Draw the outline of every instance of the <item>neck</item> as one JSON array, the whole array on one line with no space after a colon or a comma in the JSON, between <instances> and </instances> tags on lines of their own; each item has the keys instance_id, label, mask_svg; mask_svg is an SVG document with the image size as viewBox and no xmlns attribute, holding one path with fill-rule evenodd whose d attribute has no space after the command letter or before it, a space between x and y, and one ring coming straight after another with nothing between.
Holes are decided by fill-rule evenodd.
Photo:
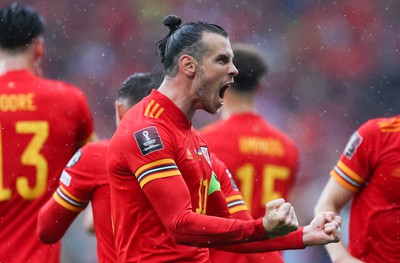
<instances>
[{"instance_id":1,"label":"neck","mask_svg":"<svg viewBox=\"0 0 400 263\"><path fill-rule=\"evenodd\" d=\"M163 82L158 89L158 91L168 97L185 115L190 122L193 117L196 110L196 106L195 95L190 87L190 82L186 80L179 77L172 78L166 77Z\"/></svg>"},{"instance_id":2,"label":"neck","mask_svg":"<svg viewBox=\"0 0 400 263\"><path fill-rule=\"evenodd\" d=\"M224 119L228 118L233 115L243 113L250 112L254 112L254 95L246 94L242 94L236 93L230 90L229 90L225 92L224 99L224 104L222 108L221 109L221 117Z\"/></svg>"},{"instance_id":3,"label":"neck","mask_svg":"<svg viewBox=\"0 0 400 263\"><path fill-rule=\"evenodd\" d=\"M31 57L26 54L16 54L6 53L2 51L0 51L0 75L1 75L9 71L20 70L27 70L33 73L37 73L37 68L36 64Z\"/></svg>"}]
</instances>

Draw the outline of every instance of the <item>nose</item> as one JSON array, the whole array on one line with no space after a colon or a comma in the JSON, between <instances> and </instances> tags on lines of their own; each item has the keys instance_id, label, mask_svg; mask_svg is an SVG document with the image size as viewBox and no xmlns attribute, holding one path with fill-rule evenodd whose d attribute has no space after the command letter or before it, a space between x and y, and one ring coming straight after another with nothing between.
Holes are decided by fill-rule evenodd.
<instances>
[{"instance_id":1,"label":"nose","mask_svg":"<svg viewBox=\"0 0 400 263\"><path fill-rule=\"evenodd\" d=\"M232 65L229 67L229 75L233 77L238 75L239 72L235 65L234 66L233 62L229 63Z\"/></svg>"}]
</instances>

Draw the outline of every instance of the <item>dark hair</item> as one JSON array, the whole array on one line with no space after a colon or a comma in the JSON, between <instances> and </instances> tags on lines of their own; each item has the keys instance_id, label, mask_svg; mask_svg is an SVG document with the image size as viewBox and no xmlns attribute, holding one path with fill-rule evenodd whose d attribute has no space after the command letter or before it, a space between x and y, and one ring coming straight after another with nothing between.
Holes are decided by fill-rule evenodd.
<instances>
[{"instance_id":1,"label":"dark hair","mask_svg":"<svg viewBox=\"0 0 400 263\"><path fill-rule=\"evenodd\" d=\"M45 29L45 23L43 17L35 10L32 7L19 5L15 3L0 9L0 47L13 50L20 47L24 47L28 44L32 42L32 40L43 33Z\"/></svg>"},{"instance_id":2,"label":"dark hair","mask_svg":"<svg viewBox=\"0 0 400 263\"><path fill-rule=\"evenodd\" d=\"M145 97L150 94L152 89L156 89L160 86L162 79L162 74L156 73L150 73L147 72L143 73L136 73L130 76L126 79L121 87L118 92L117 99L128 99L129 108L133 106L140 101Z\"/></svg>"},{"instance_id":3,"label":"dark hair","mask_svg":"<svg viewBox=\"0 0 400 263\"><path fill-rule=\"evenodd\" d=\"M221 27L217 25L204 22L191 22L181 25L182 21L180 17L173 15L169 15L163 19L163 24L169 28L170 32L161 40L157 43L158 49L157 55L160 57L162 64L167 75L174 76L177 72L177 61L180 56L185 53L194 57L197 61L201 62L202 55L206 52L207 49L201 41L203 32L209 32L219 34L225 37L228 37L227 32Z\"/></svg>"},{"instance_id":4,"label":"dark hair","mask_svg":"<svg viewBox=\"0 0 400 263\"><path fill-rule=\"evenodd\" d=\"M234 54L233 62L239 72L237 76L234 77L234 84L232 87L233 90L241 92L250 92L254 91L260 79L263 75L268 73L268 68L262 53L260 49L253 45L247 44L237 43L232 45L233 54Z\"/></svg>"}]
</instances>

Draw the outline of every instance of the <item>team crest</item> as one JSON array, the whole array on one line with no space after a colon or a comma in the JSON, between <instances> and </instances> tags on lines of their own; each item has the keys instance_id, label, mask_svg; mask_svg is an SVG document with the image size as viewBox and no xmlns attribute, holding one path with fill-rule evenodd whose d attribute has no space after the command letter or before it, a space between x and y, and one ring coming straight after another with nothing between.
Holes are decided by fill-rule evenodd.
<instances>
[{"instance_id":1,"label":"team crest","mask_svg":"<svg viewBox=\"0 0 400 263\"><path fill-rule=\"evenodd\" d=\"M157 129L155 126L151 126L136 132L134 134L135 139L140 149L143 156L145 156L152 152L164 149L164 147L162 141L160 137Z\"/></svg>"},{"instance_id":2,"label":"team crest","mask_svg":"<svg viewBox=\"0 0 400 263\"><path fill-rule=\"evenodd\" d=\"M210 156L208 150L209 149L205 146L201 146L200 149L202 153L202 154L206 159L210 166L211 166L211 161Z\"/></svg>"},{"instance_id":3,"label":"team crest","mask_svg":"<svg viewBox=\"0 0 400 263\"><path fill-rule=\"evenodd\" d=\"M344 151L344 155L350 159L353 157L358 147L360 146L363 139L359 133L358 132L354 132L350 138L348 143Z\"/></svg>"}]
</instances>

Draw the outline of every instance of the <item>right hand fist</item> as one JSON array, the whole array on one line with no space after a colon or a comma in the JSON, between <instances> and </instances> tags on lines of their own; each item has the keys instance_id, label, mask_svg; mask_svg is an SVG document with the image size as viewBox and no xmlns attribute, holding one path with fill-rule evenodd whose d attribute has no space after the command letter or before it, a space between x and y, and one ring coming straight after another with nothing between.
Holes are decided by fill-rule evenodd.
<instances>
[{"instance_id":1,"label":"right hand fist","mask_svg":"<svg viewBox=\"0 0 400 263\"><path fill-rule=\"evenodd\" d=\"M283 198L271 201L266 204L266 213L263 219L263 225L265 230L271 239L272 238L285 235L293 231L297 230L299 226L298 222L293 206L289 203L285 202Z\"/></svg>"}]
</instances>

